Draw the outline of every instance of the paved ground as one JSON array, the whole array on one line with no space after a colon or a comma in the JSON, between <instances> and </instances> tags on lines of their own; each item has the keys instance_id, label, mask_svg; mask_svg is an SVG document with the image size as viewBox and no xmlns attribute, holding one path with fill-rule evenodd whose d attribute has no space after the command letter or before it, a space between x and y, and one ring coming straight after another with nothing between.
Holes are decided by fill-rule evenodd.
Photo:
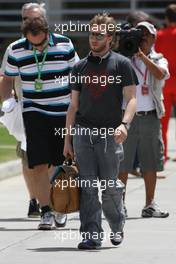
<instances>
[{"instance_id":1,"label":"paved ground","mask_svg":"<svg viewBox=\"0 0 176 264\"><path fill-rule=\"evenodd\" d=\"M37 231L38 220L30 220L26 218L26 215L28 199L25 186L21 176L14 177L0 182L0 264L25 264L32 263L43 264L51 262L67 264L91 263L104 264L164 264L162 263L172 264L176 264L176 197L175 193L176 185L176 162L169 161L166 166L166 170L163 174L167 176L166 179L158 179L156 199L162 208L166 208L170 212L170 216L165 219L142 219L140 216L142 208L144 204L144 186L142 178L130 177L128 185L127 204L129 218L127 219L125 227L125 238L123 244L116 248L111 245L109 240L105 240L102 249L88 252L77 251L79 221L77 213L70 215L66 228L53 231ZM175 124L173 120L170 125L169 144L169 153L172 158L176 153ZM105 220L103 220L103 226L107 233L109 232L108 226Z\"/></svg>"}]
</instances>

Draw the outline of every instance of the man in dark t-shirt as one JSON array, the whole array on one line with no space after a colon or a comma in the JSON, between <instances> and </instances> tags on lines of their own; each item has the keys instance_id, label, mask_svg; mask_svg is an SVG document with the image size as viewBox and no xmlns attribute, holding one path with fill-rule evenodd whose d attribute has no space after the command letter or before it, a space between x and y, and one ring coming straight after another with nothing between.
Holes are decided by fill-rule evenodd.
<instances>
[{"instance_id":1,"label":"man in dark t-shirt","mask_svg":"<svg viewBox=\"0 0 176 264\"><path fill-rule=\"evenodd\" d=\"M74 68L72 72L72 76L74 76L74 80L70 79L70 85L72 90L80 92L80 99L78 112L76 114L76 123L82 126L92 128L96 127L99 128L103 127L110 128L115 128L121 124L122 118L122 113L121 109L123 98L123 87L128 86L136 82L135 76L128 59L112 51L108 51L105 55L101 57L102 62L96 63L92 61L92 52L85 58L80 61ZM75 76L79 83L75 83L75 81Z\"/></svg>"},{"instance_id":2,"label":"man in dark t-shirt","mask_svg":"<svg viewBox=\"0 0 176 264\"><path fill-rule=\"evenodd\" d=\"M80 217L81 225L80 230L83 240L78 246L79 249L95 249L101 246L101 242L103 238L103 230L101 224L101 205L98 198L98 185L102 190L102 207L106 218L111 228L110 239L113 245L118 245L122 242L124 234L123 230L125 219L122 201L122 196L124 188L123 184L117 178L120 160L122 159L123 153L122 142L126 139L128 126L134 116L136 105L135 90L135 86L138 82L136 76L128 59L111 51L110 47L112 43L116 25L112 17L102 14L94 17L90 23L90 28L89 41L91 50L88 56L73 67L72 74L70 78L70 87L72 91L72 96L71 103L68 110L66 126L68 133L65 138L64 155L74 157L73 148L79 169L79 181L81 190L80 203ZM127 106L122 120L122 101L125 99ZM71 136L74 131L73 142L73 147L72 149ZM109 30L109 25L114 25L114 30ZM102 25L106 25L106 29Z\"/></svg>"}]
</instances>

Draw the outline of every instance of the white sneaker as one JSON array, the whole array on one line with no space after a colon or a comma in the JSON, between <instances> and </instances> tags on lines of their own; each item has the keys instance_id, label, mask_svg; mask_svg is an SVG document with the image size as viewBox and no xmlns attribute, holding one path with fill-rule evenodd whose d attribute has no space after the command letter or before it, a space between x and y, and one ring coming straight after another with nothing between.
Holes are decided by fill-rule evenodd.
<instances>
[{"instance_id":1,"label":"white sneaker","mask_svg":"<svg viewBox=\"0 0 176 264\"><path fill-rule=\"evenodd\" d=\"M67 220L67 215L62 213L57 213L59 212L55 213L55 225L57 228L61 227L65 227Z\"/></svg>"},{"instance_id":2,"label":"white sneaker","mask_svg":"<svg viewBox=\"0 0 176 264\"><path fill-rule=\"evenodd\" d=\"M143 208L142 213L142 217L152 217L161 218L165 218L169 216L169 213L166 211L162 211L159 207L155 202L156 201L152 201L152 203L148 206Z\"/></svg>"},{"instance_id":3,"label":"white sneaker","mask_svg":"<svg viewBox=\"0 0 176 264\"><path fill-rule=\"evenodd\" d=\"M55 228L54 223L54 216L52 212L50 211L45 213L41 216L41 220L40 223L38 227L39 230L51 230Z\"/></svg>"}]
</instances>

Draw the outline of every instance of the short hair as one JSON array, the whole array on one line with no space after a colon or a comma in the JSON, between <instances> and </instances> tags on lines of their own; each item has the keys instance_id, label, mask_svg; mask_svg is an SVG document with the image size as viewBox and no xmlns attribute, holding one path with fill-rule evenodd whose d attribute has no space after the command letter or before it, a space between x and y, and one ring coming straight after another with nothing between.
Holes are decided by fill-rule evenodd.
<instances>
[{"instance_id":1,"label":"short hair","mask_svg":"<svg viewBox=\"0 0 176 264\"><path fill-rule=\"evenodd\" d=\"M170 4L166 9L165 15L166 17L169 21L170 22L174 22L175 24L176 20L176 4Z\"/></svg>"},{"instance_id":2,"label":"short hair","mask_svg":"<svg viewBox=\"0 0 176 264\"><path fill-rule=\"evenodd\" d=\"M31 3L27 3L22 6L22 8L21 13L23 17L23 13L27 10L29 10L38 9L45 18L47 18L45 6L45 3L39 3L41 4L30 2Z\"/></svg>"},{"instance_id":3,"label":"short hair","mask_svg":"<svg viewBox=\"0 0 176 264\"><path fill-rule=\"evenodd\" d=\"M133 11L135 12L130 12L126 18L127 22L131 24L132 26L136 26L137 23L144 21L148 21L150 20L150 16L146 13L142 11Z\"/></svg>"},{"instance_id":4,"label":"short hair","mask_svg":"<svg viewBox=\"0 0 176 264\"><path fill-rule=\"evenodd\" d=\"M116 22L114 18L107 13L105 11L104 13L95 15L90 21L89 24L91 28L94 25L102 25L102 24L106 26L106 30L107 34L112 36L113 38L111 42L111 47L113 47L115 43L116 39ZM113 25L113 30L111 26L110 28L109 25ZM110 29L111 27L111 31Z\"/></svg>"},{"instance_id":5,"label":"short hair","mask_svg":"<svg viewBox=\"0 0 176 264\"><path fill-rule=\"evenodd\" d=\"M98 14L93 17L90 21L89 23L90 27L96 24L98 25L105 24L107 27L106 26L107 32L109 35L114 35L116 31L116 23L113 17L109 16L109 14L107 13L101 13L103 14ZM114 25L114 30L108 30L108 25L109 25L112 24Z\"/></svg>"},{"instance_id":6,"label":"short hair","mask_svg":"<svg viewBox=\"0 0 176 264\"><path fill-rule=\"evenodd\" d=\"M47 20L43 17L38 17L34 18L29 18L24 21L24 23L22 23L21 28L22 32L24 36L25 38L29 32L30 33L35 36L39 34L41 32L47 33L49 32L49 28Z\"/></svg>"}]
</instances>

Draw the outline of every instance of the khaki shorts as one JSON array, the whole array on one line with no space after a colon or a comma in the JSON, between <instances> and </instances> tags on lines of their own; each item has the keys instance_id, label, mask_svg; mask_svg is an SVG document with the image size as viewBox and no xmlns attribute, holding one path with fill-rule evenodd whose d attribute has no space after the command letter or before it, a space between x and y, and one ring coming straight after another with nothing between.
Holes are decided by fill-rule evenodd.
<instances>
[{"instance_id":1,"label":"khaki shorts","mask_svg":"<svg viewBox=\"0 0 176 264\"><path fill-rule=\"evenodd\" d=\"M156 171L162 171L164 166L164 147L162 137L160 121L157 117L155 112L154 114L143 116L135 116L131 124L131 126L128 132L128 136L126 140L123 145L124 149L124 159L120 165L120 172L130 172L133 170L133 166L136 155L137 154L138 159L142 172Z\"/></svg>"},{"instance_id":2,"label":"khaki shorts","mask_svg":"<svg viewBox=\"0 0 176 264\"><path fill-rule=\"evenodd\" d=\"M17 144L16 151L17 157L21 158L22 160L22 162L23 166L28 167L28 160L26 151L22 150L21 147L21 142L18 142Z\"/></svg>"}]
</instances>

